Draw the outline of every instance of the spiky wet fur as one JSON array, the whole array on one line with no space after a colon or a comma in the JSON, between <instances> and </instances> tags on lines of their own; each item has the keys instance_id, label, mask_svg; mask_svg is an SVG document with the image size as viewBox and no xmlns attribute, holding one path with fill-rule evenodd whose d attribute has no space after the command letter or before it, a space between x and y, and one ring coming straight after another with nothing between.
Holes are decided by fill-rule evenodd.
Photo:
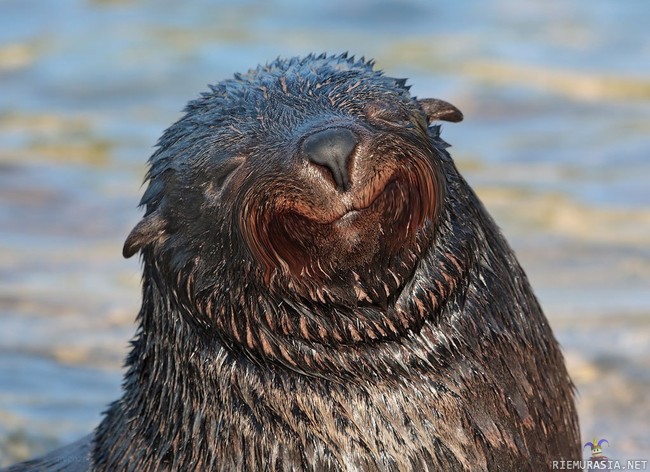
<instances>
[{"instance_id":1,"label":"spiky wet fur","mask_svg":"<svg viewBox=\"0 0 650 472\"><path fill-rule=\"evenodd\" d=\"M233 263L231 251L243 248L242 241L216 248L224 263L211 269L210 305L193 306L205 288L195 288L205 268L195 264L182 268L189 256L176 254L180 249L144 249L145 279L141 329L129 361L124 397L110 410L97 435L95 457L99 468L146 467L159 463L174 469L273 470L495 470L548 468L550 458L579 458L577 424L569 381L558 346L517 261L477 198L458 174L434 126L429 134L446 189L444 204L435 224L434 236L399 295L383 307L349 307L332 305L325 286L324 304L270 292L247 275L255 270L243 256L241 265ZM263 87L289 88L277 78L299 68L305 75L316 69L311 85L305 76L305 90L322 77L339 77L322 69L343 69L347 75L358 73L372 85L404 86L370 71L370 65L343 58L311 58L271 64L234 81L254 80ZM340 319L392 320L393 326L377 328L378 341L354 342L354 334L335 324ZM340 334L309 343L308 334L281 339L255 325L286 324L285 333L301 333L300 319L319 319L325 334ZM152 160L151 182L168 169L163 152L179 130L174 129L161 141L162 154ZM262 133L276 132L297 116L278 110L278 117L264 116ZM221 339L202 313L220 311L233 337ZM215 87L213 93L231 98L231 91L247 90L236 82ZM156 210L160 196L151 191L145 198L149 213ZM180 280L169 280L168 266L176 264ZM187 109L190 115L205 104L198 100ZM168 265L162 272L158 264L162 255Z\"/></svg>"},{"instance_id":2,"label":"spiky wet fur","mask_svg":"<svg viewBox=\"0 0 650 472\"><path fill-rule=\"evenodd\" d=\"M240 120L242 103L256 86L264 93L286 94L288 106L304 106L288 95L291 87L279 77L302 73L306 104L316 79L349 80L363 79L364 86L343 99L352 100L367 87L385 87L409 99L405 84L372 71L372 64L345 57L311 57L276 62L214 87L211 93L188 105L187 115L165 133L151 161L150 184L143 201L160 234L141 247L144 267L142 308L138 317L139 329L128 358L123 397L110 407L93 440L94 470L278 470L418 470L547 470L551 460L580 459L580 445L572 388L557 342L513 253L484 207L457 171L435 126L429 127L429 152L445 188L436 218L422 227L413 243L398 254L406 269L395 277L382 272L359 277L369 292L386 283L389 294L377 303L351 305L345 295L325 286L316 294L311 286L298 286L295 297L281 272L270 282L248 250L235 221L221 218L219 229L209 228L210 208L195 205L187 186L194 183L193 169L210 159L213 147L234 154L269 133L279 133L296 117L287 110L268 110L251 137L236 134L251 127ZM204 121L208 107L214 107L209 127ZM357 318L365 329L354 330ZM216 204L215 216L225 208ZM224 141L223 128L231 127Z\"/></svg>"}]
</instances>

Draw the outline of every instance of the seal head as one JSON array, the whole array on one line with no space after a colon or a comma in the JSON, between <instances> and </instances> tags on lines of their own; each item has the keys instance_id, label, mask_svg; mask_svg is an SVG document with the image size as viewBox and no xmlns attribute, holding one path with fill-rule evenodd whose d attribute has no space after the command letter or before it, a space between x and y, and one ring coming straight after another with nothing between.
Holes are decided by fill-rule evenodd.
<instances>
[{"instance_id":1,"label":"seal head","mask_svg":"<svg viewBox=\"0 0 650 472\"><path fill-rule=\"evenodd\" d=\"M219 333L227 343L263 353L264 357L278 357L275 347L284 338L324 343L335 341L352 343L398 336L424 322L421 316L404 317L395 304L435 234L437 217L445 196L445 181L440 164L445 143L430 138L438 129L428 127L438 120L461 121L462 113L444 100L412 98L404 80L386 77L372 68L372 63L345 57L311 57L274 62L223 82L187 106L187 115L165 132L150 163L149 186L143 198L147 213L125 242L124 253L127 258L139 250L171 278L171 284L183 288L185 301L197 309L192 320ZM250 306L249 295L260 293L270 294L277 303L291 306L290 314L278 320ZM246 289L230 291L223 281L245 280ZM260 317L242 320L254 312Z\"/></svg>"}]
</instances>

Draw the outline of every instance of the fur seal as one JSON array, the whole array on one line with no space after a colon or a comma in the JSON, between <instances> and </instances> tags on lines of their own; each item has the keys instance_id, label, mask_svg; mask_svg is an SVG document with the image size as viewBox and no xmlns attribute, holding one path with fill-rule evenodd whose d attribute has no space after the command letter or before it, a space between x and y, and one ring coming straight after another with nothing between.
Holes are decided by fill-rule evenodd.
<instances>
[{"instance_id":1,"label":"fur seal","mask_svg":"<svg viewBox=\"0 0 650 472\"><path fill-rule=\"evenodd\" d=\"M147 211L123 245L125 258L140 252L143 262L143 300L121 398L111 405L93 435L72 447L9 470L222 470L227 471L546 470L551 460L580 459L579 432L571 382L556 340L515 256L486 210L456 169L436 121L461 121L462 113L444 100L412 98L405 81L384 76L372 63L345 55L279 59L220 83L187 105L185 116L165 131L149 163L148 185L141 202Z\"/></svg>"}]
</instances>

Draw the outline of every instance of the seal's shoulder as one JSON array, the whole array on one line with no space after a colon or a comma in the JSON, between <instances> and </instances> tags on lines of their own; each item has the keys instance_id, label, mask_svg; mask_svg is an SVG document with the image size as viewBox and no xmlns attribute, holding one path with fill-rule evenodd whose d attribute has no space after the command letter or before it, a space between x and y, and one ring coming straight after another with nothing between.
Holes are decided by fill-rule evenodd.
<instances>
[{"instance_id":1,"label":"seal's shoulder","mask_svg":"<svg viewBox=\"0 0 650 472\"><path fill-rule=\"evenodd\" d=\"M86 472L92 470L90 454L91 450L93 435L89 434L75 442L66 446L53 451L42 457L17 464L8 468L1 472L22 472L33 471L56 472Z\"/></svg>"}]
</instances>

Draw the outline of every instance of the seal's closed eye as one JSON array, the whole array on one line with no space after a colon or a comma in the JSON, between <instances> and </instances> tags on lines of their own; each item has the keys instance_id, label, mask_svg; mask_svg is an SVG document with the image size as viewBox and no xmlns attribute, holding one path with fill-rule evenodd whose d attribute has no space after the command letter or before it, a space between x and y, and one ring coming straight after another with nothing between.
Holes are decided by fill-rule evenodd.
<instances>
[{"instance_id":1,"label":"seal's closed eye","mask_svg":"<svg viewBox=\"0 0 650 472\"><path fill-rule=\"evenodd\" d=\"M219 165L215 171L215 178L214 183L216 187L220 189L225 185L227 181L233 174L244 162L246 158L239 156L227 160Z\"/></svg>"},{"instance_id":2,"label":"seal's closed eye","mask_svg":"<svg viewBox=\"0 0 650 472\"><path fill-rule=\"evenodd\" d=\"M428 122L438 121L459 122L463 120L463 114L457 107L445 101L438 99L433 98L429 99L418 99L417 101L425 114Z\"/></svg>"},{"instance_id":3,"label":"seal's closed eye","mask_svg":"<svg viewBox=\"0 0 650 472\"><path fill-rule=\"evenodd\" d=\"M372 102L365 106L364 110L368 119L372 122L376 122L386 124L391 124L399 126L404 126L410 121L410 117L407 112L394 102L386 101L375 101L377 102Z\"/></svg>"}]
</instances>

